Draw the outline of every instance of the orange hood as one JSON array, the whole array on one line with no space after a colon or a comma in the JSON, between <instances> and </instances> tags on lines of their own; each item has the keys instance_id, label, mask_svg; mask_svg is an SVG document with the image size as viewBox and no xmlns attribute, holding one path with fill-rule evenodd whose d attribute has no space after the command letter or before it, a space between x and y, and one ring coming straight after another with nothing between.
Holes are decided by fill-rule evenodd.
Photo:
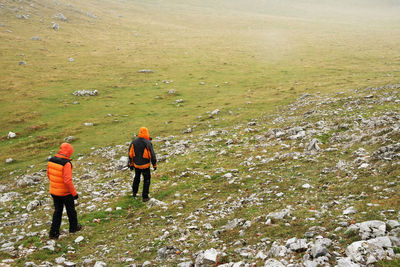
<instances>
[{"instance_id":1,"label":"orange hood","mask_svg":"<svg viewBox=\"0 0 400 267\"><path fill-rule=\"evenodd\" d=\"M60 149L58 153L59 154L67 156L68 158L71 157L71 156L73 152L73 148L71 144L67 143L63 143L60 145Z\"/></svg>"},{"instance_id":2,"label":"orange hood","mask_svg":"<svg viewBox=\"0 0 400 267\"><path fill-rule=\"evenodd\" d=\"M139 133L138 137L140 138L144 138L148 140L150 140L150 137L148 129L145 127L141 127L139 131Z\"/></svg>"}]
</instances>

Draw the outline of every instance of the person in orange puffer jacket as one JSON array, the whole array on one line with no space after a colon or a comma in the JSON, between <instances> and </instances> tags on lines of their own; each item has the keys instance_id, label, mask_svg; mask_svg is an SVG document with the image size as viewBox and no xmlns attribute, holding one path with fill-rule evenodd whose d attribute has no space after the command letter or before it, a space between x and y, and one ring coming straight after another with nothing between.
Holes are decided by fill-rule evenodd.
<instances>
[{"instance_id":1,"label":"person in orange puffer jacket","mask_svg":"<svg viewBox=\"0 0 400 267\"><path fill-rule=\"evenodd\" d=\"M133 181L132 188L133 197L136 197L137 192L139 187L141 174L143 174L143 181L142 199L144 203L150 199L149 194L150 182L151 176L150 169L151 163L155 171L157 168L157 161L156 157L151 141L152 140L146 127L140 127L138 138L132 141L129 147L129 164L130 170L135 169L135 176Z\"/></svg>"},{"instance_id":2,"label":"person in orange puffer jacket","mask_svg":"<svg viewBox=\"0 0 400 267\"><path fill-rule=\"evenodd\" d=\"M53 199L55 209L53 214L53 218L49 236L52 239L59 239L61 222L62 218L63 208L65 205L69 221L69 232L72 233L81 230L82 226L78 223L74 200L78 198L78 194L72 181L72 164L70 158L73 152L73 147L68 143L62 143L59 151L55 156L50 158L48 162L47 175L50 182L50 186L49 191Z\"/></svg>"}]
</instances>

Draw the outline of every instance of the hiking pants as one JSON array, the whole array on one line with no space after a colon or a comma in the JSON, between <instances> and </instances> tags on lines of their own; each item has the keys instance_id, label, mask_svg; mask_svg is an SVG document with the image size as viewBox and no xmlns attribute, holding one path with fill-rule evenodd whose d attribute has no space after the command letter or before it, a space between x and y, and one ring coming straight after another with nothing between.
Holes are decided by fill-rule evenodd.
<instances>
[{"instance_id":1,"label":"hiking pants","mask_svg":"<svg viewBox=\"0 0 400 267\"><path fill-rule=\"evenodd\" d=\"M50 231L50 235L54 236L58 236L60 232L60 229L64 205L65 205L69 222L69 231L72 232L76 231L78 226L77 215L77 213L75 209L75 205L73 196L70 194L71 195L63 196L58 196L52 195L55 210L54 211L52 223Z\"/></svg>"},{"instance_id":2,"label":"hiking pants","mask_svg":"<svg viewBox=\"0 0 400 267\"><path fill-rule=\"evenodd\" d=\"M142 196L143 198L147 198L149 197L150 179L151 179L150 168L144 169L135 168L135 176L133 181L132 188L133 195L136 195L138 191L140 182L140 177L142 173L143 175L143 185Z\"/></svg>"}]
</instances>

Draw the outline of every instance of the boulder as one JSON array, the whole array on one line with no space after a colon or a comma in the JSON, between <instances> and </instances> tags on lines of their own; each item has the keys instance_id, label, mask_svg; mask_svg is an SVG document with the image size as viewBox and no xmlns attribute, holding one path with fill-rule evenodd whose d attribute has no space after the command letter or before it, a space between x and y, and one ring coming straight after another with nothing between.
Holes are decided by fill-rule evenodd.
<instances>
[{"instance_id":1,"label":"boulder","mask_svg":"<svg viewBox=\"0 0 400 267\"><path fill-rule=\"evenodd\" d=\"M386 232L386 225L383 221L373 220L372 221L368 221L360 223L360 232L359 232L361 239L366 240L377 237L384 236Z\"/></svg>"},{"instance_id":2,"label":"boulder","mask_svg":"<svg viewBox=\"0 0 400 267\"><path fill-rule=\"evenodd\" d=\"M367 241L358 241L354 242L346 248L346 255L353 261L357 263L364 264L368 265L384 259L389 256L392 257L394 256L393 250L391 248L391 240L387 237L379 237L375 239L371 239ZM384 249L387 248L387 250Z\"/></svg>"}]
</instances>

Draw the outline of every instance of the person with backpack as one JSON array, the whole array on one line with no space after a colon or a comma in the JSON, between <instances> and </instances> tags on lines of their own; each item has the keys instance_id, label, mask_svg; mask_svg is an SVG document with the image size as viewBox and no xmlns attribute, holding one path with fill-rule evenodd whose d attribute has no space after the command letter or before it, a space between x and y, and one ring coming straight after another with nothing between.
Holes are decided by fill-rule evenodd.
<instances>
[{"instance_id":1,"label":"person with backpack","mask_svg":"<svg viewBox=\"0 0 400 267\"><path fill-rule=\"evenodd\" d=\"M50 182L50 186L49 191L53 199L55 209L53 215L49 236L52 239L58 239L60 233L60 229L64 205L66 208L67 214L69 221L69 232L72 233L76 232L82 229L82 226L78 223L74 200L78 198L78 194L72 181L72 164L70 158L73 152L73 147L68 143L62 143L60 146L59 152L54 156L49 159L47 169L47 175Z\"/></svg>"},{"instance_id":2,"label":"person with backpack","mask_svg":"<svg viewBox=\"0 0 400 267\"><path fill-rule=\"evenodd\" d=\"M143 174L143 184L142 197L143 203L150 200L149 194L150 182L151 177L150 168L151 164L153 165L153 169L156 170L157 168L157 161L156 156L154 152L151 140L148 129L145 127L141 127L139 131L138 137L132 141L129 147L129 164L130 170L135 170L135 174L132 186L132 191L133 197L136 197L139 188L140 180L141 175Z\"/></svg>"}]
</instances>

